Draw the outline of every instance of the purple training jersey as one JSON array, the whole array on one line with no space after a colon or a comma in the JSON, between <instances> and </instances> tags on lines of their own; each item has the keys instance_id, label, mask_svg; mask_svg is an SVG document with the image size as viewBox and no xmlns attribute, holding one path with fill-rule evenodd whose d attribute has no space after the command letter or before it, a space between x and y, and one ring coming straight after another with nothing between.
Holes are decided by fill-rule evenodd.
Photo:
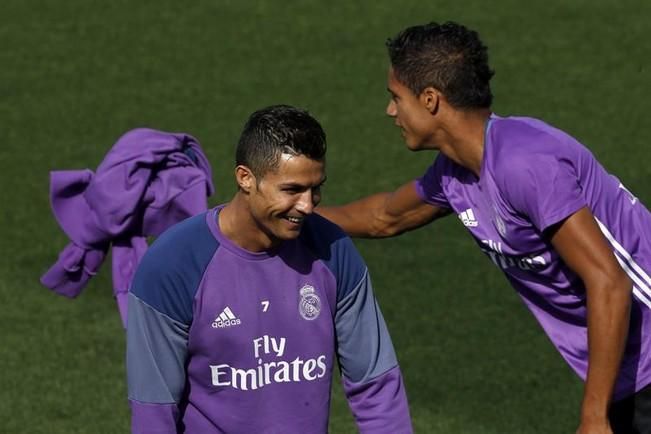
<instances>
[{"instance_id":1,"label":"purple training jersey","mask_svg":"<svg viewBox=\"0 0 651 434\"><path fill-rule=\"evenodd\" d=\"M631 395L651 382L651 215L644 205L613 176L606 172L590 152L572 137L536 119L520 117L499 117L493 114L488 123L480 178L440 153L425 175L416 181L417 190L423 201L453 210L475 239L481 249L505 274L563 357L582 379L586 377L588 361L586 293L582 280L566 266L544 234L546 229L585 207L590 209L619 262L634 283L629 335L614 394L615 400Z\"/></svg>"},{"instance_id":2,"label":"purple training jersey","mask_svg":"<svg viewBox=\"0 0 651 434\"><path fill-rule=\"evenodd\" d=\"M222 234L218 224L219 207L178 224L162 235L147 252L138 269L130 293L127 329L127 370L133 434L194 433L261 433L306 434L327 432L333 366L336 359L341 367L344 391L361 433L412 433L404 387L392 344L374 295L366 266L350 240L338 227L317 215L307 216L299 238L283 243L274 251L254 253L241 249Z\"/></svg>"}]
</instances>

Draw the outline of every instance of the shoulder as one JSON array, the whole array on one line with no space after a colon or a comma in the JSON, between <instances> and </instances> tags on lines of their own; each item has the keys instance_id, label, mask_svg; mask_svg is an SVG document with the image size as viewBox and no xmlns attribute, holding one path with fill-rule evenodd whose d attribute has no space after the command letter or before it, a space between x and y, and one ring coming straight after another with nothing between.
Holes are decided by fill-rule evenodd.
<instances>
[{"instance_id":1,"label":"shoulder","mask_svg":"<svg viewBox=\"0 0 651 434\"><path fill-rule=\"evenodd\" d=\"M492 144L496 159L502 162L509 157L523 158L527 156L549 154L554 155L571 153L583 147L575 138L563 131L538 119L527 117L501 117L493 116L487 134L487 139Z\"/></svg>"},{"instance_id":2,"label":"shoulder","mask_svg":"<svg viewBox=\"0 0 651 434\"><path fill-rule=\"evenodd\" d=\"M585 176L587 164L594 159L586 148L568 134L537 120L529 118L509 118L492 125L496 128L489 134L486 167L488 178L492 178L499 191L499 196L515 211L523 215L542 231L586 205L581 176Z\"/></svg>"},{"instance_id":3,"label":"shoulder","mask_svg":"<svg viewBox=\"0 0 651 434\"><path fill-rule=\"evenodd\" d=\"M172 226L153 242L148 253L155 257L164 258L181 256L189 251L200 252L206 249L210 250L214 248L218 245L217 241L211 232L206 221L208 211L186 219Z\"/></svg>"},{"instance_id":4,"label":"shoulder","mask_svg":"<svg viewBox=\"0 0 651 434\"><path fill-rule=\"evenodd\" d=\"M547 172L551 169L555 170L561 164L568 166L575 166L581 155L587 151L578 141L565 132L538 119L526 117L501 117L493 116L487 134L487 144L488 148L486 152L487 164L490 169L495 180L501 186L515 182L531 180L531 177L539 172Z\"/></svg>"},{"instance_id":5,"label":"shoulder","mask_svg":"<svg viewBox=\"0 0 651 434\"><path fill-rule=\"evenodd\" d=\"M315 255L317 259L323 262L333 274L337 282L338 294L337 298L340 299L353 290L366 275L366 265L350 238L337 225L317 214L313 214L306 218L305 225L301 233L301 239Z\"/></svg>"},{"instance_id":6,"label":"shoulder","mask_svg":"<svg viewBox=\"0 0 651 434\"><path fill-rule=\"evenodd\" d=\"M147 304L178 321L187 323L191 321L191 311L192 301L205 271L219 245L206 223L206 212L189 218L173 226L166 231L151 245L138 266L130 292Z\"/></svg>"},{"instance_id":7,"label":"shoulder","mask_svg":"<svg viewBox=\"0 0 651 434\"><path fill-rule=\"evenodd\" d=\"M343 259L350 260L355 256L359 256L355 247L352 241L338 225L317 214L312 214L306 218L305 224L301 233L301 239L319 259L329 263Z\"/></svg>"}]
</instances>

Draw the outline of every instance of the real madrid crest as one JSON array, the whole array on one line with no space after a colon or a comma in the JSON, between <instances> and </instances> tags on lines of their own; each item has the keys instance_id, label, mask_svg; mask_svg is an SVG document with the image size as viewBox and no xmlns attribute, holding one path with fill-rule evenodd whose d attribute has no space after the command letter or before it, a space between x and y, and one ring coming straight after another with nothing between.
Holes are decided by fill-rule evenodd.
<instances>
[{"instance_id":1,"label":"real madrid crest","mask_svg":"<svg viewBox=\"0 0 651 434\"><path fill-rule=\"evenodd\" d=\"M314 287L310 285L304 285L299 291L300 296L299 305L299 312L301 317L307 320L314 320L319 316L321 308L321 301L315 291Z\"/></svg>"}]
</instances>

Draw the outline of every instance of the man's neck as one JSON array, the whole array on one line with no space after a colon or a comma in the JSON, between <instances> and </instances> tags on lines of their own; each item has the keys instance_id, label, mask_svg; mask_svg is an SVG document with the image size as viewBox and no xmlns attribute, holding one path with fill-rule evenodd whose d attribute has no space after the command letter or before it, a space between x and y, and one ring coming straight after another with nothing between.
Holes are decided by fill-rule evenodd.
<instances>
[{"instance_id":1,"label":"man's neck","mask_svg":"<svg viewBox=\"0 0 651 434\"><path fill-rule=\"evenodd\" d=\"M224 206L217 217L217 223L222 234L238 246L245 250L252 252L260 252L272 249L275 245L270 238L261 230L249 211L247 203L241 192L238 192L229 203Z\"/></svg>"},{"instance_id":2,"label":"man's neck","mask_svg":"<svg viewBox=\"0 0 651 434\"><path fill-rule=\"evenodd\" d=\"M489 109L484 110L462 111L454 111L447 121L445 126L442 130L438 148L442 153L455 162L471 171L478 177L481 175L481 168L484 156L485 135L488 121L491 113Z\"/></svg>"}]
</instances>

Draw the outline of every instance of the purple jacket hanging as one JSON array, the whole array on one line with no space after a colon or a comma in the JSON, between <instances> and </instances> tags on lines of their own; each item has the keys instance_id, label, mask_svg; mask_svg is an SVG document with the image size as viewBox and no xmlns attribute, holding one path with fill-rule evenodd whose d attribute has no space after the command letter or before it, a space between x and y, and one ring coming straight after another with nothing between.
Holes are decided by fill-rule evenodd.
<instances>
[{"instance_id":1,"label":"purple jacket hanging","mask_svg":"<svg viewBox=\"0 0 651 434\"><path fill-rule=\"evenodd\" d=\"M61 252L57 261L41 278L41 283L59 294L72 297L79 295L91 277L96 274L111 246L113 263L112 272L114 293L123 323L126 327L126 306L127 294L134 272L147 247L146 236L157 236L173 224L207 209L207 197L213 194L211 167L196 138L183 133L170 133L142 128L129 131L118 140L94 173L90 170L52 171L50 177L50 198L54 216L71 241Z\"/></svg>"}]
</instances>

